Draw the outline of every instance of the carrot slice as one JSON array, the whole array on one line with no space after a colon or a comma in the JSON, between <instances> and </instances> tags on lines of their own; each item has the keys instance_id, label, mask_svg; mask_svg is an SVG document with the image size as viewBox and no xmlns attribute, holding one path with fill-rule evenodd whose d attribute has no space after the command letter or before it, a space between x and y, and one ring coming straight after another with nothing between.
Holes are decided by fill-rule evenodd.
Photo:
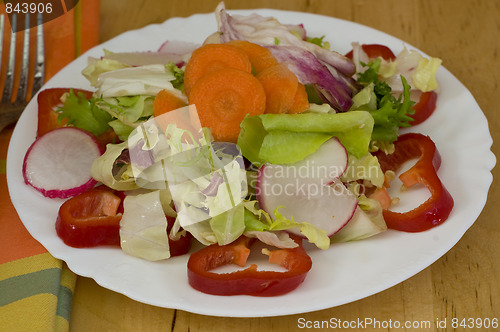
<instances>
[{"instance_id":1,"label":"carrot slice","mask_svg":"<svg viewBox=\"0 0 500 332\"><path fill-rule=\"evenodd\" d=\"M242 40L234 40L229 42L225 44L233 45L237 47L243 51L248 57L252 66L254 73L257 74L266 69L279 63L273 55L271 51L264 47L257 44Z\"/></svg>"},{"instance_id":2,"label":"carrot slice","mask_svg":"<svg viewBox=\"0 0 500 332\"><path fill-rule=\"evenodd\" d=\"M193 133L195 132L189 121L187 121L185 117L181 116L186 112L181 112L176 114L170 113L169 116L160 116L162 115L178 109L187 105L184 100L183 100L176 95L166 90L161 90L156 96L153 105L153 115L159 127L165 132L169 124L175 123L177 127L182 129L187 130Z\"/></svg>"},{"instance_id":3,"label":"carrot slice","mask_svg":"<svg viewBox=\"0 0 500 332\"><path fill-rule=\"evenodd\" d=\"M153 105L153 115L156 117L160 115L182 107L187 106L187 104L180 98L174 94L166 90L161 90L155 98Z\"/></svg>"},{"instance_id":4,"label":"carrot slice","mask_svg":"<svg viewBox=\"0 0 500 332\"><path fill-rule=\"evenodd\" d=\"M299 83L298 82L297 90L294 98L293 103L288 113L290 114L294 114L301 113L309 109L310 106L307 93L303 84Z\"/></svg>"},{"instance_id":5,"label":"carrot slice","mask_svg":"<svg viewBox=\"0 0 500 332\"><path fill-rule=\"evenodd\" d=\"M266 105L266 94L258 79L251 74L247 72L231 68L224 68L201 77L193 87L189 96L189 103L195 105L199 116L201 125L205 127L211 128L215 140L219 141L236 142L240 131L240 124L246 115L258 115L264 113Z\"/></svg>"},{"instance_id":6,"label":"carrot slice","mask_svg":"<svg viewBox=\"0 0 500 332\"><path fill-rule=\"evenodd\" d=\"M186 94L189 96L191 90L198 80L205 75L220 69L228 67L241 70L250 73L252 68L247 55L241 50L235 46L224 44L207 44L195 50L192 55L186 66L184 76L184 86Z\"/></svg>"},{"instance_id":7,"label":"carrot slice","mask_svg":"<svg viewBox=\"0 0 500 332\"><path fill-rule=\"evenodd\" d=\"M274 113L279 114L288 113L294 101L294 98L297 90L298 80L295 74L288 69L286 65L282 64L277 64L262 71L256 76L263 86L266 94L266 113Z\"/></svg>"}]
</instances>

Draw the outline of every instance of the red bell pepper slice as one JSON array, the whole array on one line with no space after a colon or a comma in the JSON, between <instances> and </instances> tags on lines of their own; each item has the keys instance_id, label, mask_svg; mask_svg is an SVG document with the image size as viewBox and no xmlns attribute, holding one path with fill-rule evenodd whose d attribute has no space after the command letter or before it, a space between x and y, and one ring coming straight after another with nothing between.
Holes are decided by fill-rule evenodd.
<instances>
[{"instance_id":1,"label":"red bell pepper slice","mask_svg":"<svg viewBox=\"0 0 500 332\"><path fill-rule=\"evenodd\" d=\"M425 121L429 117L431 116L434 111L436 107L437 97L437 93L433 91L428 91L430 92L425 92L421 94L419 101L412 107L415 112L413 115L409 115L415 120L409 123L413 126L419 124Z\"/></svg>"},{"instance_id":2,"label":"red bell pepper slice","mask_svg":"<svg viewBox=\"0 0 500 332\"><path fill-rule=\"evenodd\" d=\"M380 152L376 154L383 171L392 170L396 172L401 166L405 162L415 158L419 158L415 165L399 176L400 179L407 188L419 183L423 185L431 192L431 197L415 209L404 213L394 212L386 209L382 212L388 227L392 229L409 232L418 232L427 230L444 222L448 217L454 205L453 199L440 180L437 173L441 163L441 158L433 141L427 136L415 133L408 133L400 136L395 143L395 151L390 155Z\"/></svg>"},{"instance_id":3,"label":"red bell pepper slice","mask_svg":"<svg viewBox=\"0 0 500 332\"><path fill-rule=\"evenodd\" d=\"M178 239L173 241L170 237L168 239L169 243L170 257L180 256L186 254L190 249L191 245L191 241L193 237L191 233L186 232L186 234ZM175 222L175 218L166 216L167 222L167 237Z\"/></svg>"},{"instance_id":4,"label":"red bell pepper slice","mask_svg":"<svg viewBox=\"0 0 500 332\"><path fill-rule=\"evenodd\" d=\"M63 203L59 210L58 216L56 222L56 230L58 235L67 245L78 248L87 247L92 247L100 245L120 245L120 238L119 234L120 222L122 215L117 213L121 200L112 190L97 187L71 198Z\"/></svg>"},{"instance_id":5,"label":"red bell pepper slice","mask_svg":"<svg viewBox=\"0 0 500 332\"><path fill-rule=\"evenodd\" d=\"M235 264L244 266L250 253L250 246L254 241L243 236L229 245L220 246L216 244L204 248L192 254L188 262L188 276L189 284L194 288L202 292L215 295L237 295L270 296L282 295L291 291L299 286L304 280L312 265L311 259L302 246L300 238L293 236L293 239L300 245L292 249L280 249L272 251L269 256L269 262L278 264L286 268L287 272L267 271L258 271L255 263L246 269L228 273L220 274L209 271L215 268L228 264Z\"/></svg>"}]
</instances>

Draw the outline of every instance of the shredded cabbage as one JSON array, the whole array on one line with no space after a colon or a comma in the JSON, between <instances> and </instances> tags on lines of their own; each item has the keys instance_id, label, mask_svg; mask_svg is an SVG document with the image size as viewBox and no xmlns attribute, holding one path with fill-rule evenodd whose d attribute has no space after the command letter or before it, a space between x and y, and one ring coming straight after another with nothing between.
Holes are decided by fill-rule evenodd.
<instances>
[{"instance_id":1,"label":"shredded cabbage","mask_svg":"<svg viewBox=\"0 0 500 332\"><path fill-rule=\"evenodd\" d=\"M120 233L121 247L124 252L130 255L152 261L155 261L170 258L170 253L167 232L167 222L160 198L160 191L153 191L151 192L134 196L130 195L126 196L124 200L124 212L120 224Z\"/></svg>"}]
</instances>

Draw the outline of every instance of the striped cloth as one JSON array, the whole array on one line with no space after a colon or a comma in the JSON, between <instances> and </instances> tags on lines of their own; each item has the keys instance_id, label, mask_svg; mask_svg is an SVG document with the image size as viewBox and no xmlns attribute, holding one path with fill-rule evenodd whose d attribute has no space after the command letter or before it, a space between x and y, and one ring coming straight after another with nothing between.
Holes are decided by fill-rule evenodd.
<instances>
[{"instance_id":1,"label":"striped cloth","mask_svg":"<svg viewBox=\"0 0 500 332\"><path fill-rule=\"evenodd\" d=\"M8 193L5 168L8 143L13 129L6 129L0 135L0 262L0 329L7 331L68 331L73 292L77 276L67 268L63 262L54 258L35 240L31 236L24 227L10 201Z\"/></svg>"},{"instance_id":2,"label":"striped cloth","mask_svg":"<svg viewBox=\"0 0 500 332\"><path fill-rule=\"evenodd\" d=\"M68 331L74 290L77 276L67 268L66 264L50 255L45 248L28 233L18 216L10 200L6 178L6 167L7 149L13 128L8 128L0 133L0 331ZM44 24L46 55L46 79L51 77L77 56L98 43L99 17L99 0L80 0L77 6L58 18ZM4 12L5 8L3 2L0 6L0 13ZM62 53L61 45L65 48Z\"/></svg>"}]
</instances>

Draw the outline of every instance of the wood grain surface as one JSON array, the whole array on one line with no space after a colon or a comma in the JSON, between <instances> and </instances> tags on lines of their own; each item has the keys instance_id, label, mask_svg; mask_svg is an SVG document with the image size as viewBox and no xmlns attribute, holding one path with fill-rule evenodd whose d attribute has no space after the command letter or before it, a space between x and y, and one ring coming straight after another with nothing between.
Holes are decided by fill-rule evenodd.
<instances>
[{"instance_id":1,"label":"wood grain surface","mask_svg":"<svg viewBox=\"0 0 500 332\"><path fill-rule=\"evenodd\" d=\"M485 318L500 319L500 217L498 167L494 171L494 181L489 193L488 203L476 222L454 248L428 268L402 283L382 292L361 300L341 306L311 313L281 317L244 319L203 316L182 311L160 308L136 302L124 296L101 287L91 279L78 277L71 318L71 331L284 331L301 330L299 321L320 321L334 319L345 321L369 318L387 322L393 321L431 322L430 331L452 330L451 323L453 319ZM388 33L418 47L424 52L442 58L444 66L454 74L472 93L488 119L494 142L500 138L499 114L500 34L500 0L259 0L226 0L226 8L231 9L269 8L317 13L360 23ZM125 31L160 22L172 17L184 17L197 13L212 12L219 0L191 0L183 1L161 0L101 0L101 41L105 41ZM438 328L435 322L447 320L447 328ZM498 142L493 144L493 152L499 156ZM366 327L352 330L375 330ZM382 327L376 330L394 330Z\"/></svg>"}]
</instances>

